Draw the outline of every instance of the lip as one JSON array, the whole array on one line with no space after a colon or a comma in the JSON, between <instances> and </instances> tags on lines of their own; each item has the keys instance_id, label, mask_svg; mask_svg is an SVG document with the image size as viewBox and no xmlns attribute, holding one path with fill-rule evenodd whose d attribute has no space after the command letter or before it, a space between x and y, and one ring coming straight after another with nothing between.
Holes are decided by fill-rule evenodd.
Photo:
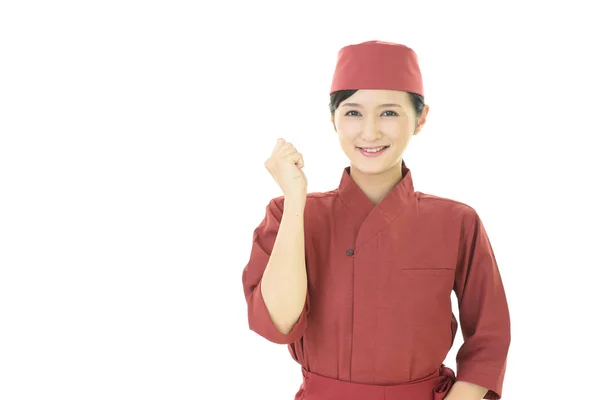
<instances>
[{"instance_id":1,"label":"lip","mask_svg":"<svg viewBox=\"0 0 600 400\"><path fill-rule=\"evenodd\" d=\"M373 149L377 148L382 147L382 146L378 146L379 147L357 147L357 150L365 157L369 157L369 158L373 157L377 157L383 154L390 147L388 146L384 146L383 145L384 148L380 151L374 153L365 151L362 149Z\"/></svg>"},{"instance_id":2,"label":"lip","mask_svg":"<svg viewBox=\"0 0 600 400\"><path fill-rule=\"evenodd\" d=\"M374 149L382 147L389 147L389 145L381 145L377 146L357 146L357 148L362 149L360 148L365 149Z\"/></svg>"}]
</instances>

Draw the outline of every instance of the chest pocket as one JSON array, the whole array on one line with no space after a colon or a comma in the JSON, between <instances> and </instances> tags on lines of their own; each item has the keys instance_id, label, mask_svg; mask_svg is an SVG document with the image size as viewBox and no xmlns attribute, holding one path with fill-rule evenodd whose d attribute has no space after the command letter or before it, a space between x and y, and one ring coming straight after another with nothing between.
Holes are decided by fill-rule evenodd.
<instances>
[{"instance_id":1,"label":"chest pocket","mask_svg":"<svg viewBox=\"0 0 600 400\"><path fill-rule=\"evenodd\" d=\"M404 274L410 276L442 276L449 277L453 275L455 271L454 269L446 268L401 268L400 271Z\"/></svg>"}]
</instances>

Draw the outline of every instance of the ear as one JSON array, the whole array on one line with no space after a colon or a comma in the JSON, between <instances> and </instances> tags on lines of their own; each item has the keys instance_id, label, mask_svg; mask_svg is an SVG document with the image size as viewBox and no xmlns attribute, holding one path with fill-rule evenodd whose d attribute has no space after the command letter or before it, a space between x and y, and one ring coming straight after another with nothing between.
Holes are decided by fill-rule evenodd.
<instances>
[{"instance_id":1,"label":"ear","mask_svg":"<svg viewBox=\"0 0 600 400\"><path fill-rule=\"evenodd\" d=\"M335 131L337 132L337 127L336 129L335 123L334 114L331 114L331 118L330 119Z\"/></svg>"},{"instance_id":2,"label":"ear","mask_svg":"<svg viewBox=\"0 0 600 400\"><path fill-rule=\"evenodd\" d=\"M413 135L417 135L421 130L426 121L427 115L429 110L429 106L425 105L420 117L418 118L417 119L415 129Z\"/></svg>"}]
</instances>

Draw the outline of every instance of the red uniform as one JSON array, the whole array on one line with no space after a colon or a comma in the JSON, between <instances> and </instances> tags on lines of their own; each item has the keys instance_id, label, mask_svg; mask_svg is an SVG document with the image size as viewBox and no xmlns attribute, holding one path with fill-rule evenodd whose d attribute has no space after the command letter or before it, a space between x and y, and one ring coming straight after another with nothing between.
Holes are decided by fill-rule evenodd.
<instances>
[{"instance_id":1,"label":"red uniform","mask_svg":"<svg viewBox=\"0 0 600 400\"><path fill-rule=\"evenodd\" d=\"M373 205L345 169L338 188L329 192L308 194L305 209L305 244L308 287L305 307L292 331L284 336L274 325L261 295L260 284L276 237L284 206L284 197L272 199L267 207L265 218L255 230L250 258L242 277L247 304L249 328L274 343L287 344L292 357L302 366L304 381L295 399L311 400L392 399L403 400L442 399L456 379L470 382L489 389L484 399L500 399L510 341L510 319L504 288L492 248L481 220L474 209L461 202L415 191L410 171L403 161L403 178L378 205ZM452 311L451 291L457 296L461 329L464 341L457 354L457 374L442 364L452 346L457 330L457 321Z\"/></svg>"}]
</instances>

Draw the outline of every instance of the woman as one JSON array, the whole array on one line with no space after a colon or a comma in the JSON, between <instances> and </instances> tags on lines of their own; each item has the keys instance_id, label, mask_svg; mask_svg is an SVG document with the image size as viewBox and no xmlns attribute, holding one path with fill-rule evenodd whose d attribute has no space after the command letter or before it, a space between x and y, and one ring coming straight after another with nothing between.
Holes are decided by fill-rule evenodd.
<instances>
[{"instance_id":1,"label":"woman","mask_svg":"<svg viewBox=\"0 0 600 400\"><path fill-rule=\"evenodd\" d=\"M250 329L274 343L287 344L292 357L302 366L303 381L295 400L446 399L455 400L500 399L510 341L509 310L496 260L481 219L473 208L463 203L414 190L411 171L401 157L411 138L422 130L429 108L424 102L421 74L415 51L403 45L376 40L344 47L340 50L331 88L331 121L350 164L342 173L339 187L329 192L307 194L303 157L293 145L280 138L265 165L285 194L269 202L263 222L255 229L250 259L242 275ZM458 325L451 306L451 291L458 299L460 324L464 342L457 353L457 374L442 363L453 343Z\"/></svg>"}]
</instances>

